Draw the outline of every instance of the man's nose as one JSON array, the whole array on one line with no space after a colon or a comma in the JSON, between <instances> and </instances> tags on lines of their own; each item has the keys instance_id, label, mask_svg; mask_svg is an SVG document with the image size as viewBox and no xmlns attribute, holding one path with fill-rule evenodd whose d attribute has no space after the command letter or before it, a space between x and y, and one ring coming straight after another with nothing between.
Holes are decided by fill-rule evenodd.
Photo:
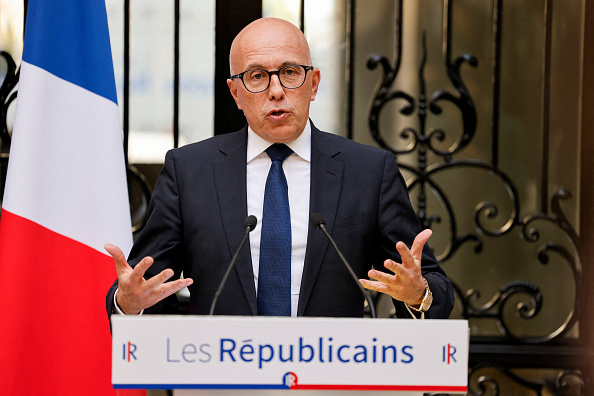
<instances>
[{"instance_id":1,"label":"man's nose","mask_svg":"<svg viewBox=\"0 0 594 396\"><path fill-rule=\"evenodd\" d=\"M285 93L284 88L280 82L279 76L275 74L270 76L270 84L268 92L269 99L280 99L285 96L284 95Z\"/></svg>"}]
</instances>

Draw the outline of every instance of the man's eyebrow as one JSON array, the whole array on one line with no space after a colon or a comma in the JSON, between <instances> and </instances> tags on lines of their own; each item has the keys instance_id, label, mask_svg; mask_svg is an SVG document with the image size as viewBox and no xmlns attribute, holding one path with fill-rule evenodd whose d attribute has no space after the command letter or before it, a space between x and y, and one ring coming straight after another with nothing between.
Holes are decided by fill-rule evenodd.
<instances>
[{"instance_id":1,"label":"man's eyebrow","mask_svg":"<svg viewBox=\"0 0 594 396\"><path fill-rule=\"evenodd\" d=\"M268 70L265 66L259 63L255 63L253 64L249 64L246 69L247 70L260 69L264 70ZM299 64L298 62L290 61L285 61L276 69L274 70L277 70L285 66Z\"/></svg>"},{"instance_id":2,"label":"man's eyebrow","mask_svg":"<svg viewBox=\"0 0 594 396\"><path fill-rule=\"evenodd\" d=\"M249 64L246 68L246 70L260 69L264 69L264 66L260 64Z\"/></svg>"}]
</instances>

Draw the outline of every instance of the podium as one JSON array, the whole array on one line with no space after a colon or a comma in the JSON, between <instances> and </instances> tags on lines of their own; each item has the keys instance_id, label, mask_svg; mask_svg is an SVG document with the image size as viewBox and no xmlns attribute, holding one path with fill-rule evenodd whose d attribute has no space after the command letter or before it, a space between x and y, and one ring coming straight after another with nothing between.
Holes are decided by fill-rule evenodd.
<instances>
[{"instance_id":1,"label":"podium","mask_svg":"<svg viewBox=\"0 0 594 396\"><path fill-rule=\"evenodd\" d=\"M250 390L259 395L280 394L287 390L301 390L310 395L320 391L335 390L356 394L369 391L380 394L384 391L447 393L467 393L469 328L466 320L438 320L280 317L200 316L175 316L169 315L123 316L113 315L112 320L112 382L115 389L177 389L179 394L189 395L190 390L225 390L229 395L242 394ZM221 393L202 392L209 395Z\"/></svg>"}]
</instances>

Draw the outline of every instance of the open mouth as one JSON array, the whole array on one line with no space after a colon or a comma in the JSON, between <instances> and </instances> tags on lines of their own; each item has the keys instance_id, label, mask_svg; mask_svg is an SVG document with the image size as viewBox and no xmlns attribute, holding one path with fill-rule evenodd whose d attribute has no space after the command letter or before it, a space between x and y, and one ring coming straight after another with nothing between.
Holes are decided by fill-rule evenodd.
<instances>
[{"instance_id":1,"label":"open mouth","mask_svg":"<svg viewBox=\"0 0 594 396\"><path fill-rule=\"evenodd\" d=\"M279 111L272 111L270 114L270 115L277 116L281 115L285 113L285 111L281 110L277 110Z\"/></svg>"}]
</instances>

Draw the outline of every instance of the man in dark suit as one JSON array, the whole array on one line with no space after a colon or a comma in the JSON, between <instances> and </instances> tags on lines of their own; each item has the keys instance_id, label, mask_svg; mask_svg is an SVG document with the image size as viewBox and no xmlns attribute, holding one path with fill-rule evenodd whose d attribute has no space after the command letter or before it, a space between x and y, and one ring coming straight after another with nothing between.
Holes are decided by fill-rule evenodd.
<instances>
[{"instance_id":1,"label":"man in dark suit","mask_svg":"<svg viewBox=\"0 0 594 396\"><path fill-rule=\"evenodd\" d=\"M227 81L231 94L246 117L249 126L237 132L219 136L168 152L151 200L147 224L133 247L127 263L122 251L109 243L105 248L114 258L119 276L107 295L108 314L115 312L129 314L174 312L175 292L186 286L190 292L190 314L207 314L218 286L235 250L244 235L243 221L249 213L262 220L251 234L248 247L242 251L219 300L215 313L231 315L362 316L364 304L360 291L324 235L309 224L309 213L318 212L324 216L328 229L360 278L365 288L391 295L399 317L424 316L447 319L453 306L452 286L425 243L432 233L428 230L422 231L408 198L406 186L391 153L319 131L309 119L309 105L315 98L320 80L320 70L312 67L308 44L300 30L286 21L266 17L251 23L234 40L230 54L231 78ZM275 162L284 188L286 211L274 212L269 206L269 183ZM270 145L287 152L281 160L274 159ZM275 247L288 234L288 250ZM270 301L277 297L284 301Z\"/></svg>"}]
</instances>

